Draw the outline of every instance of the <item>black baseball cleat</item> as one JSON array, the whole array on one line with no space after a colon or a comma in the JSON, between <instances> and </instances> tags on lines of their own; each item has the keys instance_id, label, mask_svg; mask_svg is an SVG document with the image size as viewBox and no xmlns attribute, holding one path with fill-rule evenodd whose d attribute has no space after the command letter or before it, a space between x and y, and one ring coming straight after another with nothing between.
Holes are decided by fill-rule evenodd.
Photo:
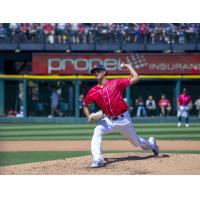
<instances>
[{"instance_id":1,"label":"black baseball cleat","mask_svg":"<svg viewBox=\"0 0 200 200\"><path fill-rule=\"evenodd\" d=\"M158 146L154 149L152 149L152 151L156 157L157 156L159 155L159 147Z\"/></svg>"},{"instance_id":2,"label":"black baseball cleat","mask_svg":"<svg viewBox=\"0 0 200 200\"><path fill-rule=\"evenodd\" d=\"M160 151L159 148L159 146L158 146L154 137L150 137L149 140L150 143L153 144L154 148L153 147L152 151L155 156L158 156Z\"/></svg>"}]
</instances>

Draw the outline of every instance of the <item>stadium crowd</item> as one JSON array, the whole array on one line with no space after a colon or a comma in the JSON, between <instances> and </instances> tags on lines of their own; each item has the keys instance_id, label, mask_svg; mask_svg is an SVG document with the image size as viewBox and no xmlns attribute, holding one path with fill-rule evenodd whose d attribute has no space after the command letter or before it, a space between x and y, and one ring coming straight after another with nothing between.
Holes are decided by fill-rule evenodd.
<instances>
[{"instance_id":1,"label":"stadium crowd","mask_svg":"<svg viewBox=\"0 0 200 200\"><path fill-rule=\"evenodd\" d=\"M188 43L195 42L200 39L200 24L196 23L0 23L0 42L45 42L50 44L59 43L92 43L96 42L101 43L111 42L136 43L180 43Z\"/></svg>"}]
</instances>

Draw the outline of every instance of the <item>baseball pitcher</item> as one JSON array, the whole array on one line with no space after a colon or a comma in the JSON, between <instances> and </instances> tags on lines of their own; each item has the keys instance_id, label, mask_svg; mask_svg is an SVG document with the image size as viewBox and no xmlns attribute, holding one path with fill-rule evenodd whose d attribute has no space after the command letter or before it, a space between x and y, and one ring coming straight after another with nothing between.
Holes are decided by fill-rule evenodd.
<instances>
[{"instance_id":1,"label":"baseball pitcher","mask_svg":"<svg viewBox=\"0 0 200 200\"><path fill-rule=\"evenodd\" d=\"M131 78L108 80L106 79L107 72L104 66L100 64L96 65L92 68L91 73L94 74L97 80L97 85L93 86L88 92L84 98L83 103L83 109L85 114L88 118L89 122L98 124L95 127L91 143L91 150L93 158L93 161L91 165L92 168L102 167L106 164L102 154L102 139L103 135L114 131L119 132L125 136L132 144L145 150L152 150L152 151L156 157L159 153L159 147L156 143L156 140L151 136L148 140L138 136L132 123L130 115L128 111L128 107L126 103L123 99L122 94L126 87L136 84L139 80L139 77L137 73L130 65L122 63L120 68L129 70ZM102 109L96 113L90 113L89 107L94 102Z\"/></svg>"},{"instance_id":2,"label":"baseball pitcher","mask_svg":"<svg viewBox=\"0 0 200 200\"><path fill-rule=\"evenodd\" d=\"M192 100L190 96L190 94L189 96L186 88L184 88L182 92L182 94L180 94L178 98L177 103L178 111L177 109L178 125L176 126L180 127L181 125L181 118L184 117L185 117L186 122L185 126L188 127L189 127L189 111L192 107Z\"/></svg>"}]
</instances>

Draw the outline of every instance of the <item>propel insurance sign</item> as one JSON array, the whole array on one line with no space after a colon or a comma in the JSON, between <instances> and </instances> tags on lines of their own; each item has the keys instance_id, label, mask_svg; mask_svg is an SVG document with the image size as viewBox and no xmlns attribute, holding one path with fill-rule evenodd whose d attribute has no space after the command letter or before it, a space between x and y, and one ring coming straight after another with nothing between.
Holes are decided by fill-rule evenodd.
<instances>
[{"instance_id":1,"label":"propel insurance sign","mask_svg":"<svg viewBox=\"0 0 200 200\"><path fill-rule=\"evenodd\" d=\"M34 53L32 63L32 74L37 74L88 74L93 65L99 63L103 64L109 73L110 74L128 74L128 71L121 71L119 66L122 62L131 64L135 68L138 73L143 74L192 74L192 67L196 66L200 71L200 54L144 54L140 53L136 54L134 53L118 54L114 53L110 54L80 54L72 53L68 54L62 53Z\"/></svg>"}]
</instances>

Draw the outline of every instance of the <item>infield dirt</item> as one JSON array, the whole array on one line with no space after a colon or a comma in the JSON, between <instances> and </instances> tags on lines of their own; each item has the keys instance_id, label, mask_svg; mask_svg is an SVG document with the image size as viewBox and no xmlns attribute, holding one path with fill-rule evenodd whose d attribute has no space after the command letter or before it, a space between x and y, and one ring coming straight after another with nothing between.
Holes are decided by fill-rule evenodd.
<instances>
[{"instance_id":1,"label":"infield dirt","mask_svg":"<svg viewBox=\"0 0 200 200\"><path fill-rule=\"evenodd\" d=\"M0 174L6 174L29 175L161 175L195 175L200 174L200 154L160 154L157 158L150 153L118 153L116 154L105 154L104 156L107 162L106 166L99 168L94 169L90 168L91 158L90 156L79 157L60 160L49 161L18 165L5 167L0 167Z\"/></svg>"}]
</instances>

